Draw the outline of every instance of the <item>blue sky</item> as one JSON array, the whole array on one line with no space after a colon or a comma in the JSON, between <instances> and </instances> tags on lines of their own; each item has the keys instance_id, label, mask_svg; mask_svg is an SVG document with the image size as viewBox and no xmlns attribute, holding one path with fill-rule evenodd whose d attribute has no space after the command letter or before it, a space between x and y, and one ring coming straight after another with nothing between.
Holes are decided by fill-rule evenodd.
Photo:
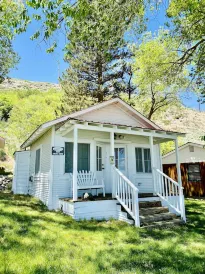
<instances>
[{"instance_id":1,"label":"blue sky","mask_svg":"<svg viewBox=\"0 0 205 274\"><path fill-rule=\"evenodd\" d=\"M17 69L10 72L10 77L34 81L50 82L57 83L59 77L62 73L66 69L68 65L63 61L63 49L65 44L64 37L58 37L58 48L54 53L50 54L46 53L46 49L49 47L43 42L31 41L30 38L35 32L38 28L37 24L34 21L29 27L26 33L17 36L14 42L14 49L19 55L21 59ZM163 26L166 21L165 15L165 11L163 8L155 14L148 14L149 19L148 27L148 31L155 32L159 29L160 26ZM197 97L195 96L186 95L183 99L183 103L188 107L190 107L198 109ZM201 106L201 109L205 110L205 106Z\"/></svg>"}]
</instances>

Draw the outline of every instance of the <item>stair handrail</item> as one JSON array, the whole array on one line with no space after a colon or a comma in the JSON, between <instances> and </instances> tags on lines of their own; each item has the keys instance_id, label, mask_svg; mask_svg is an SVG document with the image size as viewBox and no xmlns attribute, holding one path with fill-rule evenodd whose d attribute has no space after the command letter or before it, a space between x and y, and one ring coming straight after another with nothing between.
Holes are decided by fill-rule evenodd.
<instances>
[{"instance_id":1,"label":"stair handrail","mask_svg":"<svg viewBox=\"0 0 205 274\"><path fill-rule=\"evenodd\" d=\"M140 226L139 211L139 200L138 196L139 190L120 170L113 166L114 174L114 179L113 181L115 189L115 197L124 208L131 216L134 220L135 222L135 226Z\"/></svg>"},{"instance_id":2,"label":"stair handrail","mask_svg":"<svg viewBox=\"0 0 205 274\"><path fill-rule=\"evenodd\" d=\"M153 168L155 179L155 191L158 196L167 203L169 207L170 207L179 214L184 221L186 221L185 213L184 200L183 190L184 188L177 182L168 176L160 170L157 168Z\"/></svg>"}]
</instances>

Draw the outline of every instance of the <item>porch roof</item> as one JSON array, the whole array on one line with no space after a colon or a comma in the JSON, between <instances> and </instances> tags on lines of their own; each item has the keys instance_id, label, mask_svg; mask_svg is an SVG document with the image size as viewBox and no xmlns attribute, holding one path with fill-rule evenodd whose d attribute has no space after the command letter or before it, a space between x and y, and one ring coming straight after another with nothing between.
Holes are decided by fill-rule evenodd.
<instances>
[{"instance_id":1,"label":"porch roof","mask_svg":"<svg viewBox=\"0 0 205 274\"><path fill-rule=\"evenodd\" d=\"M184 137L185 133L174 132L172 131L167 131L160 129L153 129L141 127L135 127L119 124L107 123L91 121L84 120L80 119L73 118L66 121L62 124L56 129L57 134L64 136L73 130L75 124L79 130L80 129L97 131L106 132L111 132L132 135L151 136L155 137L155 143L157 143L158 139L161 139L159 143L164 141L173 140L177 138L179 136Z\"/></svg>"},{"instance_id":2,"label":"porch roof","mask_svg":"<svg viewBox=\"0 0 205 274\"><path fill-rule=\"evenodd\" d=\"M56 125L50 122L44 124L37 128L27 140L22 144L21 148L23 149L29 146L36 140L55 125L57 134L65 135L72 130L75 124L79 129L109 132L112 131L123 134L128 134L146 136L152 136L160 139L162 143L164 138L167 142L169 138L171 140L178 138L176 136L185 136L185 133L174 132L172 131L167 131L160 129L153 129L141 127L134 127L120 124L106 123L101 122L89 121L84 120L75 118L69 118L65 121L61 122ZM157 142L156 140L155 138L155 142Z\"/></svg>"}]
</instances>

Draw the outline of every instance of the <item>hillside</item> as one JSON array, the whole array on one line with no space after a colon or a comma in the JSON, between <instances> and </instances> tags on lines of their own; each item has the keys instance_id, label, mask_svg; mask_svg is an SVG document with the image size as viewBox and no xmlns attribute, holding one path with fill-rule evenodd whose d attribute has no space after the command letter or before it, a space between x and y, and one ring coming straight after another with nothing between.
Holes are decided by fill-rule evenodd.
<instances>
[{"instance_id":1,"label":"hillside","mask_svg":"<svg viewBox=\"0 0 205 274\"><path fill-rule=\"evenodd\" d=\"M50 89L60 90L60 86L59 84L44 82L37 82L24 80L12 78L8 79L7 79L2 83L0 85L0 91L9 90L30 90L34 89L37 90L46 91Z\"/></svg>"},{"instance_id":2,"label":"hillside","mask_svg":"<svg viewBox=\"0 0 205 274\"><path fill-rule=\"evenodd\" d=\"M155 121L159 126L166 130L174 131L179 132L186 133L186 137L184 138L184 142L188 142L204 143L201 141L201 137L205 135L205 112L200 112L189 108L181 107L182 108L176 107L172 107L164 113L158 116L158 117Z\"/></svg>"}]
</instances>

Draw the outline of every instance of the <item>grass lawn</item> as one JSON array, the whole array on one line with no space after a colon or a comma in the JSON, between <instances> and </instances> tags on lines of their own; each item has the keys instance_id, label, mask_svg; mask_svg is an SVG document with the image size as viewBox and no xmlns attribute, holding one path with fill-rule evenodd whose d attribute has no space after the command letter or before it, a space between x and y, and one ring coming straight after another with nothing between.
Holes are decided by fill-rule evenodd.
<instances>
[{"instance_id":1,"label":"grass lawn","mask_svg":"<svg viewBox=\"0 0 205 274\"><path fill-rule=\"evenodd\" d=\"M6 194L0 194L0 273L18 274L41 273L146 273L195 273L193 274L205 273L205 200L196 200L192 199L186 200L187 225L170 229L156 229L151 231L130 226L122 222L114 221L103 222L89 221L76 222L69 217L61 213L49 212L38 200L25 196Z\"/></svg>"}]
</instances>

